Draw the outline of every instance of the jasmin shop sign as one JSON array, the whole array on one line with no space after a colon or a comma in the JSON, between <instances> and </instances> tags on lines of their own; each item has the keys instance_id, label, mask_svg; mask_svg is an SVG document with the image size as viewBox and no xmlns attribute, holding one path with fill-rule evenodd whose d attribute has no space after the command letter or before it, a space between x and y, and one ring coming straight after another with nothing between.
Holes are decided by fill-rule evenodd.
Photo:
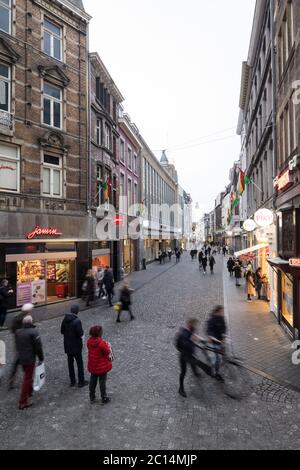
<instances>
[{"instance_id":1,"label":"jasmin shop sign","mask_svg":"<svg viewBox=\"0 0 300 470\"><path fill-rule=\"evenodd\" d=\"M34 230L26 235L27 240L31 240L39 236L60 236L64 234L58 230L59 229L48 227L49 228L45 228L37 226Z\"/></svg>"}]
</instances>

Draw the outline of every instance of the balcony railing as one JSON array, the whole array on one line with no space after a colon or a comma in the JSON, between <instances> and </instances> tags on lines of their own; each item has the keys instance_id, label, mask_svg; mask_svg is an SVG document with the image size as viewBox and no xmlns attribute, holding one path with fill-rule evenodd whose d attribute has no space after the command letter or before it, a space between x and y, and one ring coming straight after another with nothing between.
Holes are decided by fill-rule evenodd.
<instances>
[{"instance_id":1,"label":"balcony railing","mask_svg":"<svg viewBox=\"0 0 300 470\"><path fill-rule=\"evenodd\" d=\"M3 133L9 132L9 133L13 132L14 128L14 115L4 111L0 110L0 132L5 132Z\"/></svg>"}]
</instances>

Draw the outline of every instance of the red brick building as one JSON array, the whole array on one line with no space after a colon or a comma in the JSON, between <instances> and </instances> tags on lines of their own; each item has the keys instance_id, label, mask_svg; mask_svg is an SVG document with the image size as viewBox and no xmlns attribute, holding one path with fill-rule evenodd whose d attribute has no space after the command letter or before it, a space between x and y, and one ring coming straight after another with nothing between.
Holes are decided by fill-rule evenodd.
<instances>
[{"instance_id":1,"label":"red brick building","mask_svg":"<svg viewBox=\"0 0 300 470\"><path fill-rule=\"evenodd\" d=\"M90 17L84 10L82 0L0 0L0 276L8 278L15 291L11 306L16 307L29 300L42 304L77 296L79 286L90 263L90 248L88 242L93 234L93 225L88 213L89 208L87 168L88 142L88 28Z\"/></svg>"}]
</instances>

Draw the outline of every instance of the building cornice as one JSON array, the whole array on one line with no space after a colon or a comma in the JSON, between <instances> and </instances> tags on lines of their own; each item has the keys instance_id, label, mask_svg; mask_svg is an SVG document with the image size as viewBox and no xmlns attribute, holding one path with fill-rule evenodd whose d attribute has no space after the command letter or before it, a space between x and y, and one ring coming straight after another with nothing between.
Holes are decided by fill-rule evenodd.
<instances>
[{"instance_id":1,"label":"building cornice","mask_svg":"<svg viewBox=\"0 0 300 470\"><path fill-rule=\"evenodd\" d=\"M97 72L112 96L116 99L119 104L123 102L124 98L120 91L116 85L104 64L99 55L97 52L94 52L89 54L89 58L92 65Z\"/></svg>"}]
</instances>

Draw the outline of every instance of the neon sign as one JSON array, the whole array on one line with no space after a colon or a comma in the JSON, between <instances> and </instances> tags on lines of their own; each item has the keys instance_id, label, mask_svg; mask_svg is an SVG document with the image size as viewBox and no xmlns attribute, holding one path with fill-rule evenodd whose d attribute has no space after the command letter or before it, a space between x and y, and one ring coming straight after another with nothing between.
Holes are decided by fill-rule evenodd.
<instances>
[{"instance_id":1,"label":"neon sign","mask_svg":"<svg viewBox=\"0 0 300 470\"><path fill-rule=\"evenodd\" d=\"M28 233L26 237L27 239L31 240L37 237L38 236L59 236L63 235L63 233L54 228L44 228L37 226L32 232Z\"/></svg>"}]
</instances>

